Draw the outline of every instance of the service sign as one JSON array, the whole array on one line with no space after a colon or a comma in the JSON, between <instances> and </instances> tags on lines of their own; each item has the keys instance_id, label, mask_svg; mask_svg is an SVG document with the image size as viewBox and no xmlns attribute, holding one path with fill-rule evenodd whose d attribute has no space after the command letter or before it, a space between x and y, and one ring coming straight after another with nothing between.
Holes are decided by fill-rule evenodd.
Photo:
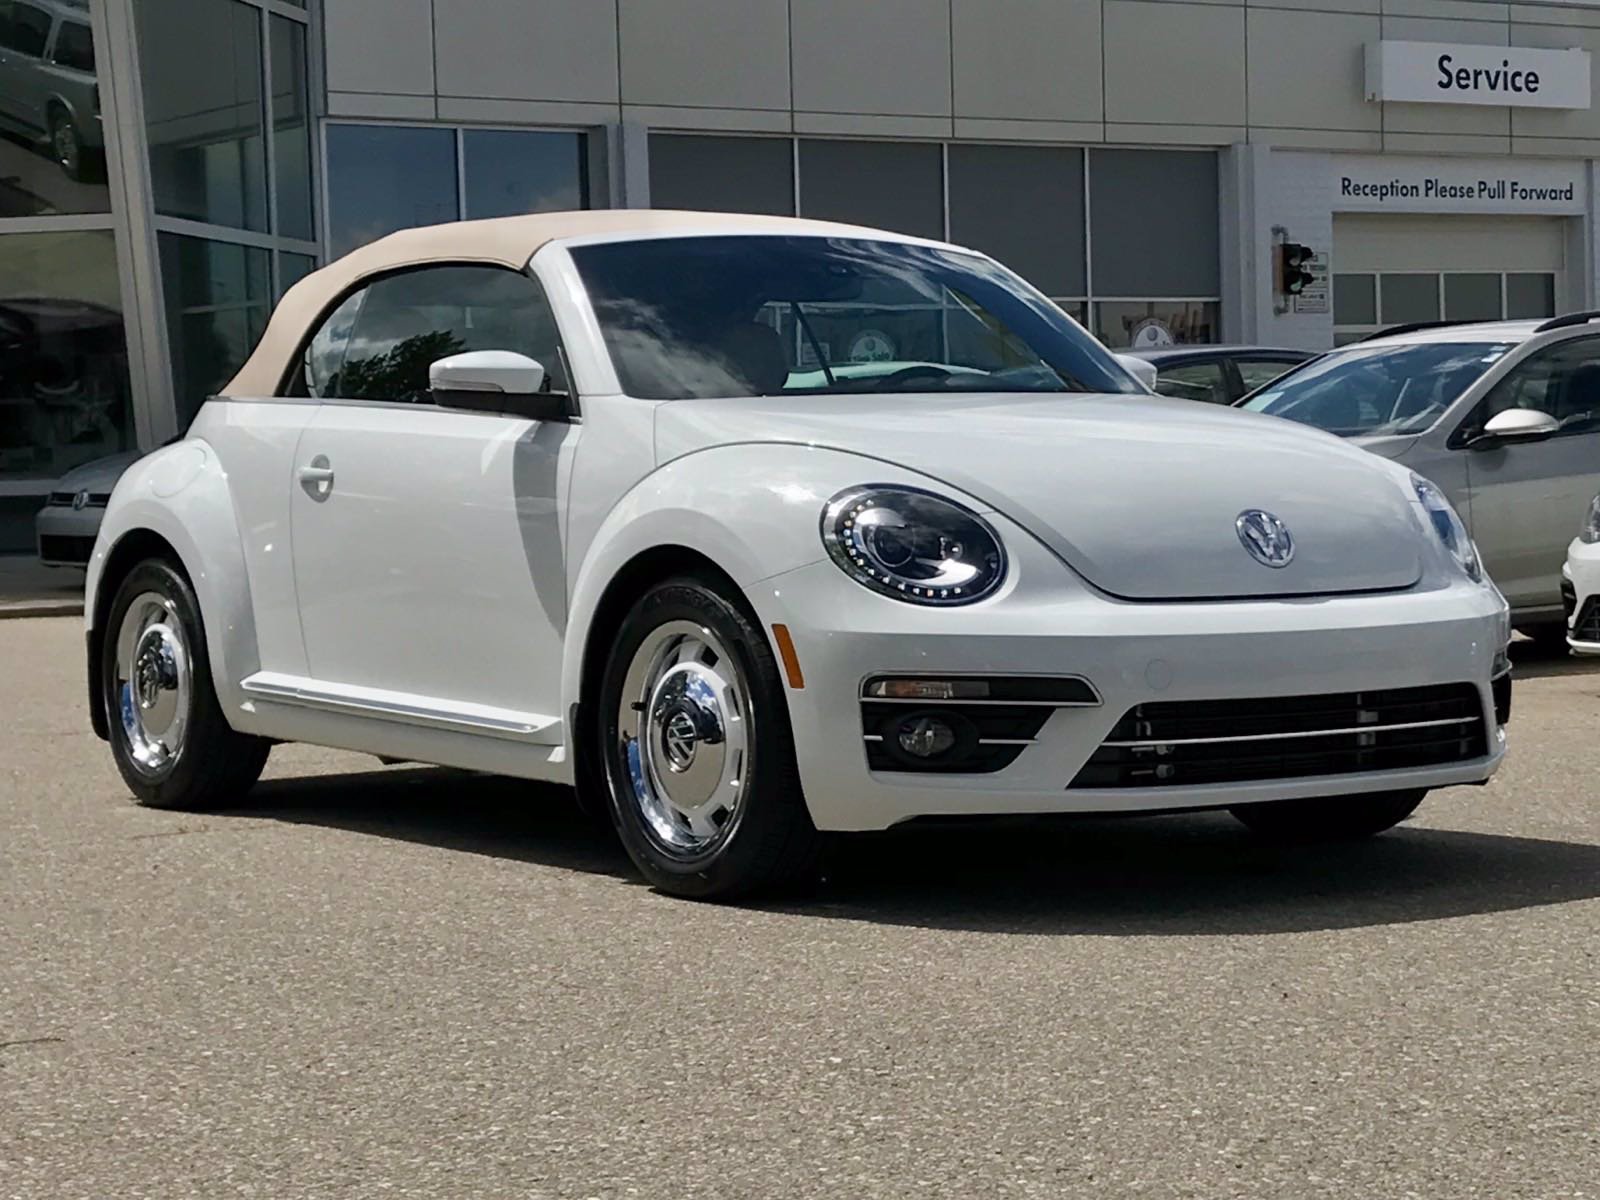
<instances>
[{"instance_id":1,"label":"service sign","mask_svg":"<svg viewBox=\"0 0 1600 1200\"><path fill-rule=\"evenodd\" d=\"M1410 158L1403 156L1333 155L1332 160L1333 208L1337 211L1559 215L1584 214L1588 196L1586 170L1580 161L1529 159Z\"/></svg>"},{"instance_id":2,"label":"service sign","mask_svg":"<svg viewBox=\"0 0 1600 1200\"><path fill-rule=\"evenodd\" d=\"M1590 54L1582 49L1554 50L1504 46L1382 40L1366 46L1366 93L1369 100L1565 109L1591 108Z\"/></svg>"}]
</instances>

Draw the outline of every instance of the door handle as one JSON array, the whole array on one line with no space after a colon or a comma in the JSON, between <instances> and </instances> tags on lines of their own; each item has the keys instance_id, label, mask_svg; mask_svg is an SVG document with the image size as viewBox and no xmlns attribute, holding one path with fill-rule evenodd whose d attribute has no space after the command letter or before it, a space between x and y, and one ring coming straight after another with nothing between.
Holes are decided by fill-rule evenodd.
<instances>
[{"instance_id":1,"label":"door handle","mask_svg":"<svg viewBox=\"0 0 1600 1200\"><path fill-rule=\"evenodd\" d=\"M320 501L328 498L332 491L335 475L327 456L319 455L298 470L298 477L302 487L312 499Z\"/></svg>"}]
</instances>

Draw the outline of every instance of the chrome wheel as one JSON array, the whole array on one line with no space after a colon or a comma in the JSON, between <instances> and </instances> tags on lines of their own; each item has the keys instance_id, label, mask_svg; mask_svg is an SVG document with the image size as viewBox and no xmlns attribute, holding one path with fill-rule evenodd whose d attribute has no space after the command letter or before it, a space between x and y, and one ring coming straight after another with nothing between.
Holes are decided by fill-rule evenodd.
<instances>
[{"instance_id":1,"label":"chrome wheel","mask_svg":"<svg viewBox=\"0 0 1600 1200\"><path fill-rule=\"evenodd\" d=\"M172 600L156 591L143 592L127 607L117 634L114 678L110 681L112 701L133 763L140 772L156 778L168 774L183 752L193 704L192 665L183 625Z\"/></svg>"},{"instance_id":2,"label":"chrome wheel","mask_svg":"<svg viewBox=\"0 0 1600 1200\"><path fill-rule=\"evenodd\" d=\"M697 858L708 854L732 835L742 813L750 767L752 720L748 686L732 656L710 630L695 622L680 620L662 624L648 634L629 664L618 703L616 756L623 778L617 782L624 801L634 804L652 841L675 858Z\"/></svg>"}]
</instances>

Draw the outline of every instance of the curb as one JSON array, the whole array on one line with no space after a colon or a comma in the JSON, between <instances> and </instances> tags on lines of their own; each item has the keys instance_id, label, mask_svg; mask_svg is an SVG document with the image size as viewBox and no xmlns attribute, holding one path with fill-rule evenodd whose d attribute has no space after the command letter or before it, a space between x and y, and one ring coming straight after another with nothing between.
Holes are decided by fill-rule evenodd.
<instances>
[{"instance_id":1,"label":"curb","mask_svg":"<svg viewBox=\"0 0 1600 1200\"><path fill-rule=\"evenodd\" d=\"M84 602L79 598L62 598L15 601L0 601L0 620L25 618L83 616Z\"/></svg>"}]
</instances>

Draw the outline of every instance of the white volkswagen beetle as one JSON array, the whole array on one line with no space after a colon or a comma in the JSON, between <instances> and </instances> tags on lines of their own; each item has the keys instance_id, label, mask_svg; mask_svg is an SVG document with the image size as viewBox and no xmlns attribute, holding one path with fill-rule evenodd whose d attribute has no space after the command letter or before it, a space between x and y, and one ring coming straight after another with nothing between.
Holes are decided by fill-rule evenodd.
<instances>
[{"instance_id":1,"label":"white volkswagen beetle","mask_svg":"<svg viewBox=\"0 0 1600 1200\"><path fill-rule=\"evenodd\" d=\"M133 464L111 498L89 569L88 654L93 720L138 800L180 808L220 805L250 787L278 739L575 784L603 803L640 871L667 891L719 897L794 881L812 870L823 831L876 830L921 817L1225 808L1263 832L1347 836L1377 832L1408 816L1429 788L1487 780L1502 758L1507 612L1449 504L1422 479L1335 438L1288 422L1150 396L1054 304L986 257L952 246L825 222L685 213L611 211L537 216L399 232L310 275L289 291L252 358L180 441Z\"/></svg>"}]
</instances>

